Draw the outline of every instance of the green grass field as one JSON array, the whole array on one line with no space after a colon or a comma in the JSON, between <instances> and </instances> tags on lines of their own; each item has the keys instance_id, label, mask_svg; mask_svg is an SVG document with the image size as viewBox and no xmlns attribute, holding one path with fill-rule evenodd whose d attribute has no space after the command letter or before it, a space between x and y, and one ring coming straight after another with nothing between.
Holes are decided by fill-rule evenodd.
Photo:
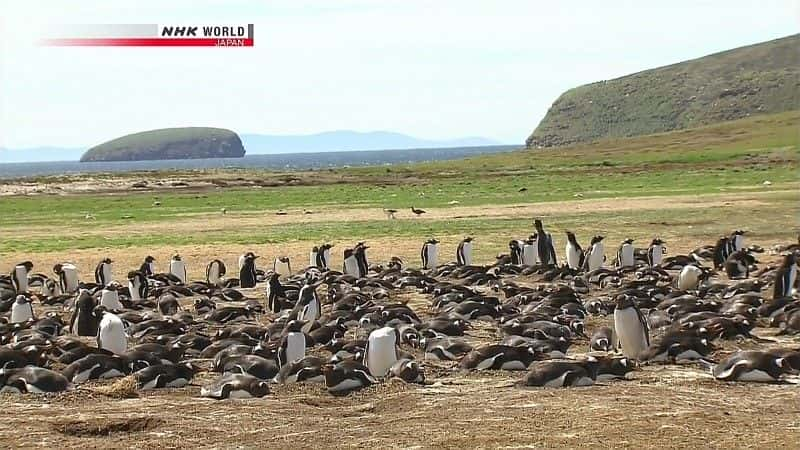
<instances>
[{"instance_id":1,"label":"green grass field","mask_svg":"<svg viewBox=\"0 0 800 450\"><path fill-rule=\"evenodd\" d=\"M571 213L568 207L550 214L562 228L603 230L613 234L615 225L630 227L650 223L716 223L723 229L741 226L743 222L755 223L764 233L791 233L796 228L800 183L797 125L800 113L794 112L742 120L715 126L555 150L514 152L457 160L407 165L341 169L298 174L311 184L318 177L317 185L207 189L201 191L117 192L96 194L37 195L0 197L0 231L3 237L0 253L7 254L69 250L73 248L115 248L213 243L276 243L301 240L337 240L353 238L406 237L476 234L498 237L498 243L513 235L525 235L530 229L530 215L483 218L478 210L461 217L458 208L531 204L554 201L628 199L645 196L672 197L761 192L766 189L781 191L765 200L756 213L737 207L701 209L659 208L655 199L653 208L628 212ZM253 217L273 217L276 211L310 209L323 215L344 210L369 211L392 208L406 212L410 206L453 210L453 214L419 221L409 217L391 222L378 218L347 217L309 223L295 210L299 218L278 223L236 222ZM224 207L231 226L205 224L206 218L217 218ZM270 172L242 171L245 176L255 178L277 176ZM171 227L188 221L198 225L192 232ZM193 173L171 173L191 181ZM152 232L152 225L164 224L164 231ZM138 231L138 226L150 226L147 232ZM54 179L39 179L43 184ZM95 220L85 220L89 213Z\"/></svg>"}]
</instances>

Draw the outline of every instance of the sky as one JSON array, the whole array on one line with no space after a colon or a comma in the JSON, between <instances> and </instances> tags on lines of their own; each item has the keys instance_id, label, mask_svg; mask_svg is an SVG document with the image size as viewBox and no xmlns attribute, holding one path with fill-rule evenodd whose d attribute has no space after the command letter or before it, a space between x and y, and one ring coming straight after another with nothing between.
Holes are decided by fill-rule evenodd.
<instances>
[{"instance_id":1,"label":"sky","mask_svg":"<svg viewBox=\"0 0 800 450\"><path fill-rule=\"evenodd\" d=\"M617 1L417 1L299 0L281 1L139 0L131 2L103 0L62 1L0 0L0 147L17 148L43 146L86 147L132 132L175 126L218 126L242 133L301 134L344 129L361 131L390 130L432 140L481 135L505 143L523 143L560 93L572 87L797 33L800 16L798 1L673 1L667 2ZM33 44L40 32L55 24L190 23L255 24L255 46L251 48L99 48L39 47Z\"/></svg>"}]
</instances>

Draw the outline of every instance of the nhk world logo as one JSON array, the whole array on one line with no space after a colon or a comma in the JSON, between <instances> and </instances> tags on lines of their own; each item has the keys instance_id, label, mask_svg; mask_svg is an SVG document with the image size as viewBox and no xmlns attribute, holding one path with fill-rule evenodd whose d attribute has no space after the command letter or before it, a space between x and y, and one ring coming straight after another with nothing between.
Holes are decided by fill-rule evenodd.
<instances>
[{"instance_id":1,"label":"nhk world logo","mask_svg":"<svg viewBox=\"0 0 800 450\"><path fill-rule=\"evenodd\" d=\"M174 47L197 46L220 47L252 47L254 43L254 24L238 25L209 25L203 24L171 25L149 24L94 24L90 25L66 25L54 27L47 30L45 38L40 41L41 46L98 46L121 47Z\"/></svg>"}]
</instances>

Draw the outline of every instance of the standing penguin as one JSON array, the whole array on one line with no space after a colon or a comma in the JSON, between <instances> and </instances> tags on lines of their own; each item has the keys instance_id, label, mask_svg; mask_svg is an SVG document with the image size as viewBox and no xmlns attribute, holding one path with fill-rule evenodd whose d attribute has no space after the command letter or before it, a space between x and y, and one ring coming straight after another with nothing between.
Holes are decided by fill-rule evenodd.
<instances>
[{"instance_id":1,"label":"standing penguin","mask_svg":"<svg viewBox=\"0 0 800 450\"><path fill-rule=\"evenodd\" d=\"M370 374L374 377L385 377L389 372L392 367L399 358L398 351L399 336L397 330L392 327L382 327L371 332L367 341L364 354L364 364L369 370Z\"/></svg>"},{"instance_id":2,"label":"standing penguin","mask_svg":"<svg viewBox=\"0 0 800 450\"><path fill-rule=\"evenodd\" d=\"M633 358L637 358L640 353L649 347L650 343L648 323L641 311L634 302L634 297L626 294L616 296L616 307L614 313L614 329L618 346L626 357Z\"/></svg>"},{"instance_id":3,"label":"standing penguin","mask_svg":"<svg viewBox=\"0 0 800 450\"><path fill-rule=\"evenodd\" d=\"M734 230L729 238L729 242L731 243L731 249L732 249L731 253L737 251L744 249L744 238L745 230Z\"/></svg>"},{"instance_id":4,"label":"standing penguin","mask_svg":"<svg viewBox=\"0 0 800 450\"><path fill-rule=\"evenodd\" d=\"M218 259L214 259L207 265L206 270L206 281L211 285L216 286L220 286L222 281L222 277L226 274L226 267L223 261Z\"/></svg>"},{"instance_id":5,"label":"standing penguin","mask_svg":"<svg viewBox=\"0 0 800 450\"><path fill-rule=\"evenodd\" d=\"M773 296L774 299L791 296L797 277L797 257L795 253L791 253L786 255L776 273Z\"/></svg>"},{"instance_id":6,"label":"standing penguin","mask_svg":"<svg viewBox=\"0 0 800 450\"><path fill-rule=\"evenodd\" d=\"M73 314L70 321L70 332L79 336L96 336L98 328L99 322L98 316L95 315L94 308L97 306L94 298L87 291L82 290L79 294L75 302Z\"/></svg>"},{"instance_id":7,"label":"standing penguin","mask_svg":"<svg viewBox=\"0 0 800 450\"><path fill-rule=\"evenodd\" d=\"M331 249L334 245L329 243L324 243L319 247L319 251L317 257L317 267L323 270L329 270L330 266L331 258Z\"/></svg>"},{"instance_id":8,"label":"standing penguin","mask_svg":"<svg viewBox=\"0 0 800 450\"><path fill-rule=\"evenodd\" d=\"M570 231L566 232L568 240L565 248L567 264L570 269L579 270L584 266L585 253L577 241L574 233Z\"/></svg>"},{"instance_id":9,"label":"standing penguin","mask_svg":"<svg viewBox=\"0 0 800 450\"><path fill-rule=\"evenodd\" d=\"M535 219L534 224L538 238L538 252L539 260L541 264L548 267L557 266L557 259L554 247L552 236L544 231L542 221L539 219Z\"/></svg>"},{"instance_id":10,"label":"standing penguin","mask_svg":"<svg viewBox=\"0 0 800 450\"><path fill-rule=\"evenodd\" d=\"M358 278L360 277L360 271L358 261L354 249L345 249L343 252L343 273Z\"/></svg>"},{"instance_id":11,"label":"standing penguin","mask_svg":"<svg viewBox=\"0 0 800 450\"><path fill-rule=\"evenodd\" d=\"M728 257L725 263L725 270L726 274L729 279L745 279L749 277L750 268L755 262L755 258L746 251L748 250L737 250Z\"/></svg>"},{"instance_id":12,"label":"standing penguin","mask_svg":"<svg viewBox=\"0 0 800 450\"><path fill-rule=\"evenodd\" d=\"M30 299L24 295L17 295L11 309L10 323L22 323L34 318L34 314Z\"/></svg>"},{"instance_id":13,"label":"standing penguin","mask_svg":"<svg viewBox=\"0 0 800 450\"><path fill-rule=\"evenodd\" d=\"M28 290L28 274L33 268L33 263L29 261L25 261L15 266L11 273L11 279L13 287L18 294L26 293Z\"/></svg>"},{"instance_id":14,"label":"standing penguin","mask_svg":"<svg viewBox=\"0 0 800 450\"><path fill-rule=\"evenodd\" d=\"M318 246L314 246L310 252L309 257L309 267L316 267L322 269L320 260L321 252Z\"/></svg>"},{"instance_id":15,"label":"standing penguin","mask_svg":"<svg viewBox=\"0 0 800 450\"><path fill-rule=\"evenodd\" d=\"M701 282L705 277L706 272L698 266L692 264L688 264L682 268L678 276L676 283L678 289L686 291L687 290L697 290L699 287Z\"/></svg>"},{"instance_id":16,"label":"standing penguin","mask_svg":"<svg viewBox=\"0 0 800 450\"><path fill-rule=\"evenodd\" d=\"M302 329L304 322L296 320L292 320L288 322L281 338L277 353L278 364L282 367L294 361L302 359L305 355L306 345L306 339Z\"/></svg>"},{"instance_id":17,"label":"standing penguin","mask_svg":"<svg viewBox=\"0 0 800 450\"><path fill-rule=\"evenodd\" d=\"M422 270L432 270L436 269L438 261L438 245L439 241L434 238L431 238L424 243L422 247L421 252Z\"/></svg>"},{"instance_id":18,"label":"standing penguin","mask_svg":"<svg viewBox=\"0 0 800 450\"><path fill-rule=\"evenodd\" d=\"M648 248L647 255L648 264L652 267L656 267L660 265L663 259L663 256L666 252L666 247L664 247L665 242L658 238L654 238Z\"/></svg>"},{"instance_id":19,"label":"standing penguin","mask_svg":"<svg viewBox=\"0 0 800 450\"><path fill-rule=\"evenodd\" d=\"M618 250L617 255L617 264L619 268L630 268L635 266L635 249L633 245L633 239L629 238L623 241Z\"/></svg>"},{"instance_id":20,"label":"standing penguin","mask_svg":"<svg viewBox=\"0 0 800 450\"><path fill-rule=\"evenodd\" d=\"M312 277L307 272L305 284L301 287L296 305L297 314L296 315L297 319L302 321L311 323L321 317L321 304L316 290L317 285L313 283Z\"/></svg>"},{"instance_id":21,"label":"standing penguin","mask_svg":"<svg viewBox=\"0 0 800 450\"><path fill-rule=\"evenodd\" d=\"M244 255L244 259L240 268L239 276L241 288L252 288L256 286L256 260L258 256L251 252L249 252Z\"/></svg>"},{"instance_id":22,"label":"standing penguin","mask_svg":"<svg viewBox=\"0 0 800 450\"><path fill-rule=\"evenodd\" d=\"M522 264L526 266L533 266L537 264L538 260L538 237L536 233L532 234L534 235L530 235L528 239L524 241L522 253Z\"/></svg>"},{"instance_id":23,"label":"standing penguin","mask_svg":"<svg viewBox=\"0 0 800 450\"><path fill-rule=\"evenodd\" d=\"M358 242L354 250L354 254L356 258L358 264L359 272L358 278L367 277L369 265L367 256L366 251L369 247L363 242Z\"/></svg>"},{"instance_id":24,"label":"standing penguin","mask_svg":"<svg viewBox=\"0 0 800 450\"><path fill-rule=\"evenodd\" d=\"M139 269L140 273L141 272L147 277L154 275L155 271L155 257L148 255L144 260Z\"/></svg>"},{"instance_id":25,"label":"standing penguin","mask_svg":"<svg viewBox=\"0 0 800 450\"><path fill-rule=\"evenodd\" d=\"M521 265L523 262L523 248L524 244L522 241L514 239L508 242L511 261L511 264L517 265Z\"/></svg>"},{"instance_id":26,"label":"standing penguin","mask_svg":"<svg viewBox=\"0 0 800 450\"><path fill-rule=\"evenodd\" d=\"M269 311L276 314L280 313L283 309L284 305L283 302L286 297L285 291L279 280L279 275L273 272L268 275L266 288L267 306Z\"/></svg>"},{"instance_id":27,"label":"standing penguin","mask_svg":"<svg viewBox=\"0 0 800 450\"><path fill-rule=\"evenodd\" d=\"M98 348L107 350L117 355L123 355L127 350L127 338L125 332L124 325L121 319L117 316L107 311L104 307L100 306L95 309L94 314L101 318L99 325L99 329L97 333L97 344Z\"/></svg>"},{"instance_id":28,"label":"standing penguin","mask_svg":"<svg viewBox=\"0 0 800 450\"><path fill-rule=\"evenodd\" d=\"M605 260L604 246L603 243L604 236L599 235L593 237L585 258L585 263L586 269L590 272L602 268Z\"/></svg>"},{"instance_id":29,"label":"standing penguin","mask_svg":"<svg viewBox=\"0 0 800 450\"><path fill-rule=\"evenodd\" d=\"M100 261L96 267L94 272L95 280L98 285L102 287L108 286L113 280L112 267L112 263L113 261L109 258L105 258Z\"/></svg>"},{"instance_id":30,"label":"standing penguin","mask_svg":"<svg viewBox=\"0 0 800 450\"><path fill-rule=\"evenodd\" d=\"M273 271L281 275L282 276L287 277L291 276L292 272L289 257L285 256L281 256L283 257L278 257L274 259L273 266Z\"/></svg>"},{"instance_id":31,"label":"standing penguin","mask_svg":"<svg viewBox=\"0 0 800 450\"><path fill-rule=\"evenodd\" d=\"M170 263L170 273L179 279L181 283L185 284L187 280L187 272L185 264L182 260L180 254L176 254L172 256Z\"/></svg>"},{"instance_id":32,"label":"standing penguin","mask_svg":"<svg viewBox=\"0 0 800 450\"><path fill-rule=\"evenodd\" d=\"M457 248L456 254L457 264L460 266L468 266L472 264L472 251L473 243L472 245L473 238L468 236L463 239L459 244Z\"/></svg>"},{"instance_id":33,"label":"standing penguin","mask_svg":"<svg viewBox=\"0 0 800 450\"><path fill-rule=\"evenodd\" d=\"M718 240L714 248L713 253L713 261L714 269L721 270L724 266L725 262L732 252L732 243L728 237L722 236Z\"/></svg>"},{"instance_id":34,"label":"standing penguin","mask_svg":"<svg viewBox=\"0 0 800 450\"><path fill-rule=\"evenodd\" d=\"M62 264L57 264L53 267L53 271L59 278L59 282L61 290L64 294L71 294L77 292L79 287L79 282L77 268L76 266L70 263L60 263Z\"/></svg>"},{"instance_id":35,"label":"standing penguin","mask_svg":"<svg viewBox=\"0 0 800 450\"><path fill-rule=\"evenodd\" d=\"M120 301L118 292L119 286L117 283L113 282L101 290L100 304L108 310L115 311L119 311L124 309L124 308Z\"/></svg>"},{"instance_id":36,"label":"standing penguin","mask_svg":"<svg viewBox=\"0 0 800 450\"><path fill-rule=\"evenodd\" d=\"M146 275L140 271L132 271L127 274L130 296L131 300L135 302L147 299L149 292L149 287Z\"/></svg>"}]
</instances>

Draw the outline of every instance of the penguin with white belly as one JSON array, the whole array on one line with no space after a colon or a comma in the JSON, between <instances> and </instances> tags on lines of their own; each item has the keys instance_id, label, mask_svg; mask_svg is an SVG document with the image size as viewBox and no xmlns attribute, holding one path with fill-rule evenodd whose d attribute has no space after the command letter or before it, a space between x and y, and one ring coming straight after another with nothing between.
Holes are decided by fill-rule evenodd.
<instances>
[{"instance_id":1,"label":"penguin with white belly","mask_svg":"<svg viewBox=\"0 0 800 450\"><path fill-rule=\"evenodd\" d=\"M557 266L557 259L554 247L552 236L544 231L542 221L539 219L535 219L534 224L538 238L538 254L540 263L545 266L550 267Z\"/></svg>"},{"instance_id":2,"label":"penguin with white belly","mask_svg":"<svg viewBox=\"0 0 800 450\"><path fill-rule=\"evenodd\" d=\"M604 246L603 243L604 236L599 235L593 237L589 248L586 253L585 262L585 268L590 272L597 270L603 267L605 260Z\"/></svg>"},{"instance_id":3,"label":"penguin with white belly","mask_svg":"<svg viewBox=\"0 0 800 450\"><path fill-rule=\"evenodd\" d=\"M182 284L185 284L187 280L187 272L185 263L179 254L176 254L172 256L170 263L170 273L179 279Z\"/></svg>"},{"instance_id":4,"label":"penguin with white belly","mask_svg":"<svg viewBox=\"0 0 800 450\"><path fill-rule=\"evenodd\" d=\"M72 294L78 291L79 285L79 281L77 268L74 264L68 263L60 263L62 264L57 264L53 267L53 271L59 278L59 282L62 293L67 294Z\"/></svg>"},{"instance_id":5,"label":"penguin with white belly","mask_svg":"<svg viewBox=\"0 0 800 450\"><path fill-rule=\"evenodd\" d=\"M635 302L635 297L625 294L621 294L616 297L616 307L614 313L614 333L616 336L617 346L626 357L635 359L646 349L650 346L649 329L648 323L646 318L638 307Z\"/></svg>"},{"instance_id":6,"label":"penguin with white belly","mask_svg":"<svg viewBox=\"0 0 800 450\"><path fill-rule=\"evenodd\" d=\"M33 263L29 261L26 261L16 265L11 272L11 281L16 293L21 294L28 292L28 274L33 268Z\"/></svg>"},{"instance_id":7,"label":"penguin with white belly","mask_svg":"<svg viewBox=\"0 0 800 450\"><path fill-rule=\"evenodd\" d=\"M457 248L456 255L457 264L460 266L468 266L472 264L472 251L473 243L472 245L473 238L468 236L463 239L459 244Z\"/></svg>"},{"instance_id":8,"label":"penguin with white belly","mask_svg":"<svg viewBox=\"0 0 800 450\"><path fill-rule=\"evenodd\" d=\"M101 318L97 335L97 344L98 348L107 350L117 355L123 355L127 350L127 339L124 324L120 318L114 314L108 311L102 305L95 308L94 314Z\"/></svg>"},{"instance_id":9,"label":"penguin with white belly","mask_svg":"<svg viewBox=\"0 0 800 450\"><path fill-rule=\"evenodd\" d=\"M297 320L292 320L287 323L280 341L277 352L277 358L279 366L283 367L289 363L303 358L305 356L306 344L306 339L302 327L307 323Z\"/></svg>"},{"instance_id":10,"label":"penguin with white belly","mask_svg":"<svg viewBox=\"0 0 800 450\"><path fill-rule=\"evenodd\" d=\"M143 273L147 278L155 274L155 257L148 255L144 260L139 269L139 271Z\"/></svg>"},{"instance_id":11,"label":"penguin with white belly","mask_svg":"<svg viewBox=\"0 0 800 450\"><path fill-rule=\"evenodd\" d=\"M127 274L130 297L132 301L136 302L147 299L149 292L149 284L146 275L140 271L132 271Z\"/></svg>"},{"instance_id":12,"label":"penguin with white belly","mask_svg":"<svg viewBox=\"0 0 800 450\"><path fill-rule=\"evenodd\" d=\"M785 256L780 266L776 272L773 295L774 299L791 296L797 279L797 255L794 253L790 253Z\"/></svg>"},{"instance_id":13,"label":"penguin with white belly","mask_svg":"<svg viewBox=\"0 0 800 450\"><path fill-rule=\"evenodd\" d=\"M226 267L223 261L215 259L209 263L206 268L206 281L210 284L214 286L220 286L222 282L222 278L226 273Z\"/></svg>"},{"instance_id":14,"label":"penguin with white belly","mask_svg":"<svg viewBox=\"0 0 800 450\"><path fill-rule=\"evenodd\" d=\"M113 280L112 262L111 258L105 258L97 264L94 273L95 281L99 286L104 287L109 285Z\"/></svg>"},{"instance_id":15,"label":"penguin with white belly","mask_svg":"<svg viewBox=\"0 0 800 450\"><path fill-rule=\"evenodd\" d=\"M343 252L343 273L354 277L359 278L360 276L360 271L357 257L356 257L354 249L345 249Z\"/></svg>"},{"instance_id":16,"label":"penguin with white belly","mask_svg":"<svg viewBox=\"0 0 800 450\"><path fill-rule=\"evenodd\" d=\"M678 289L686 291L699 289L701 282L708 277L709 272L693 264L688 264L681 269L676 281L676 286Z\"/></svg>"},{"instance_id":17,"label":"penguin with white belly","mask_svg":"<svg viewBox=\"0 0 800 450\"><path fill-rule=\"evenodd\" d=\"M32 319L34 319L34 313L30 299L24 295L17 295L11 309L10 323L22 323Z\"/></svg>"},{"instance_id":18,"label":"penguin with white belly","mask_svg":"<svg viewBox=\"0 0 800 450\"><path fill-rule=\"evenodd\" d=\"M436 269L438 262L438 245L439 241L434 238L431 238L424 243L421 250L422 270L432 270Z\"/></svg>"},{"instance_id":19,"label":"penguin with white belly","mask_svg":"<svg viewBox=\"0 0 800 450\"><path fill-rule=\"evenodd\" d=\"M257 256L251 252L244 255L244 259L240 268L239 274L240 286L242 288L252 288L256 286L256 262Z\"/></svg>"},{"instance_id":20,"label":"penguin with white belly","mask_svg":"<svg viewBox=\"0 0 800 450\"><path fill-rule=\"evenodd\" d=\"M617 266L621 269L631 268L635 266L635 249L633 245L634 239L628 238L623 241L618 250L617 255Z\"/></svg>"},{"instance_id":21,"label":"penguin with white belly","mask_svg":"<svg viewBox=\"0 0 800 450\"><path fill-rule=\"evenodd\" d=\"M530 235L528 239L524 241L522 253L522 265L530 267L536 265L538 262L538 237L535 233L532 235Z\"/></svg>"},{"instance_id":22,"label":"penguin with white belly","mask_svg":"<svg viewBox=\"0 0 800 450\"><path fill-rule=\"evenodd\" d=\"M112 282L103 288L101 292L100 305L104 306L107 310L112 311L120 311L124 309L124 307L120 301L119 298L118 290L120 287L116 282Z\"/></svg>"},{"instance_id":23,"label":"penguin with white belly","mask_svg":"<svg viewBox=\"0 0 800 450\"><path fill-rule=\"evenodd\" d=\"M289 257L285 256L281 256L283 257L278 257L274 259L273 266L273 271L278 274L285 277L289 277L292 273L290 261Z\"/></svg>"},{"instance_id":24,"label":"penguin with white belly","mask_svg":"<svg viewBox=\"0 0 800 450\"><path fill-rule=\"evenodd\" d=\"M663 259L664 254L666 254L666 247L664 246L665 242L659 238L654 238L648 248L647 255L648 264L652 267L656 267L660 265Z\"/></svg>"},{"instance_id":25,"label":"penguin with white belly","mask_svg":"<svg viewBox=\"0 0 800 450\"><path fill-rule=\"evenodd\" d=\"M358 264L359 272L358 278L366 277L368 273L369 265L367 254L367 250L369 247L363 242L359 242L354 249L354 254L356 258Z\"/></svg>"},{"instance_id":26,"label":"penguin with white belly","mask_svg":"<svg viewBox=\"0 0 800 450\"><path fill-rule=\"evenodd\" d=\"M399 337L397 330L391 327L382 327L371 332L368 338L364 354L364 365L368 368L370 373L373 377L382 378L386 376L399 357L398 351Z\"/></svg>"},{"instance_id":27,"label":"penguin with white belly","mask_svg":"<svg viewBox=\"0 0 800 450\"><path fill-rule=\"evenodd\" d=\"M584 261L585 255L583 250L578 242L574 233L570 231L567 231L567 242L565 250L567 263L568 267L573 270L580 270L584 265Z\"/></svg>"}]
</instances>

